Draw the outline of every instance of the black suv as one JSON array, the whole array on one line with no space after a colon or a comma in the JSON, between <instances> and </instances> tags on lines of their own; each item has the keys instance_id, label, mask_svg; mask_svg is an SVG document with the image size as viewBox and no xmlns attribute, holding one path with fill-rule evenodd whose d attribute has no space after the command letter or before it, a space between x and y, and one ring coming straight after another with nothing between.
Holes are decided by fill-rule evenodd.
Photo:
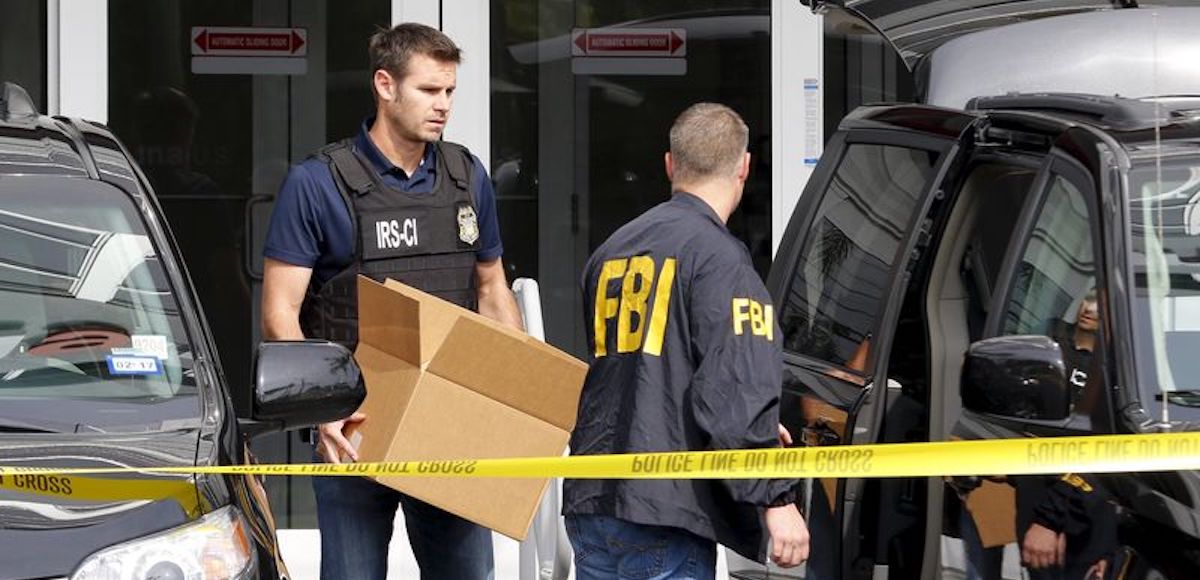
<instances>
[{"instance_id":1,"label":"black suv","mask_svg":"<svg viewBox=\"0 0 1200 580\"><path fill-rule=\"evenodd\" d=\"M811 176L781 242L768 280L784 337L785 365L781 419L800 443L815 446L1200 430L1200 80L1194 67L1200 11L1194 0L799 0L825 15L824 29L858 39L842 54L855 92L903 91L902 84L874 86L867 71L876 66L900 78L907 67L915 104L868 105L843 118ZM988 472L977 477L808 480L804 507L812 533L812 558L803 572L770 570L770 577L1011 579L1200 578L1200 478L1190 471L1104 475L1011 476ZM734 578L765 578L767 569L730 557ZM928 457L930 464L952 463L955 457Z\"/></svg>"},{"instance_id":2,"label":"black suv","mask_svg":"<svg viewBox=\"0 0 1200 580\"><path fill-rule=\"evenodd\" d=\"M138 467L232 465L250 462L243 437L269 431L302 427L344 416L357 407L365 393L357 367L344 347L324 342L265 343L258 348L253 416L239 419L234 414L213 341L152 190L126 150L105 127L85 121L39 115L22 89L6 82L0 95L0 464L11 466L132 468L129 473L108 476L10 475L0 476L0 579L196 578L270 578L286 576L264 491L255 476L157 475L136 472Z\"/></svg>"},{"instance_id":3,"label":"black suv","mask_svg":"<svg viewBox=\"0 0 1200 580\"><path fill-rule=\"evenodd\" d=\"M860 108L842 122L810 180L786 231L768 282L778 308L786 353L783 423L808 446L1191 430L1200 426L1200 98L1140 100L1068 94L1016 94L972 100L963 110L909 104ZM1066 537L1066 561L1107 554L1106 578L1200 578L1200 480L1193 471L1064 477L1006 477L1000 473L971 478L813 480L806 502L814 542L808 578L961 578L969 566L985 578L1020 578L1020 538L1051 485L1074 485L1078 493L1067 498L1074 528ZM762 573L734 572L749 579Z\"/></svg>"}]
</instances>

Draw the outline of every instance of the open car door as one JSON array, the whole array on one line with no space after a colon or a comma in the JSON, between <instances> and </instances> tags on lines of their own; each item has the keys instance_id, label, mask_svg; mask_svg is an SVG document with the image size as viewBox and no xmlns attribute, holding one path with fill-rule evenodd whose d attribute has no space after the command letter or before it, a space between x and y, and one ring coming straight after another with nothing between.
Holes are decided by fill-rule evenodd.
<instances>
[{"instance_id":1,"label":"open car door","mask_svg":"<svg viewBox=\"0 0 1200 580\"><path fill-rule=\"evenodd\" d=\"M909 275L912 254L929 235L922 216L939 200L943 176L960 154L959 139L976 117L959 112L916 106L910 108L858 109L833 136L792 217L767 283L779 312L785 363L780 418L799 446L847 446L845 460L852 463L856 445L880 442L886 408L905 386L888 379L888 358ZM806 482L802 508L812 534L811 556L805 573L770 569L770 577L871 578L876 563L874 550L859 539L870 506L866 479L814 479ZM763 578L769 570L730 555L729 571L734 578Z\"/></svg>"}]
</instances>

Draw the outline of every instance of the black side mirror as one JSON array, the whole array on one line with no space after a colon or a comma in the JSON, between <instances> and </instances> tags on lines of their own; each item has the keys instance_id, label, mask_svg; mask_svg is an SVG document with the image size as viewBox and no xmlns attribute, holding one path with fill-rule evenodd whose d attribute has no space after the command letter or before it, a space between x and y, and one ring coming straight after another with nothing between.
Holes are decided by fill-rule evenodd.
<instances>
[{"instance_id":1,"label":"black side mirror","mask_svg":"<svg viewBox=\"0 0 1200 580\"><path fill-rule=\"evenodd\" d=\"M298 429L344 418L352 413L360 406L366 395L365 385L358 366L347 348L332 342L315 340L264 342L258 346L255 364L255 390L251 420L243 423L243 430L251 436L270 431Z\"/></svg>"},{"instance_id":2,"label":"black side mirror","mask_svg":"<svg viewBox=\"0 0 1200 580\"><path fill-rule=\"evenodd\" d=\"M1065 364L1060 346L1049 337L1026 335L996 337L972 343L966 354L960 388L964 408L977 412L1034 420L1062 420L1069 416L1071 408L1071 391L1065 377Z\"/></svg>"}]
</instances>

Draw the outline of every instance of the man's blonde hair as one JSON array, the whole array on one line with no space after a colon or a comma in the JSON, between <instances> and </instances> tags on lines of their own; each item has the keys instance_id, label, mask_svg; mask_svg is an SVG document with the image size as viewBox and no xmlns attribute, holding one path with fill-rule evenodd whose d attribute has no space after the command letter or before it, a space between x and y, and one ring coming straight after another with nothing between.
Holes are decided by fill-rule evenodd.
<instances>
[{"instance_id":1,"label":"man's blonde hair","mask_svg":"<svg viewBox=\"0 0 1200 580\"><path fill-rule=\"evenodd\" d=\"M705 179L733 177L737 172L748 145L748 127L739 115L727 106L714 103L703 102L692 105L677 117L670 131L670 152L673 163L672 181L676 183L694 183Z\"/></svg>"}]
</instances>

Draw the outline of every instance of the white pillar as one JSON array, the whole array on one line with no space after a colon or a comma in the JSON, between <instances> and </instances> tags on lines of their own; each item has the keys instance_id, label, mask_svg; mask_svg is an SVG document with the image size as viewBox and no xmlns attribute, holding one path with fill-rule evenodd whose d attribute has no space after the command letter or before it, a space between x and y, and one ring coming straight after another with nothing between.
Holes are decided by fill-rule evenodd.
<instances>
[{"instance_id":1,"label":"white pillar","mask_svg":"<svg viewBox=\"0 0 1200 580\"><path fill-rule=\"evenodd\" d=\"M438 28L447 34L463 51L463 61L458 70L452 115L445 132L445 139L467 146L481 161L486 169L490 167L490 2L486 0L392 0L392 23L415 22Z\"/></svg>"},{"instance_id":2,"label":"white pillar","mask_svg":"<svg viewBox=\"0 0 1200 580\"><path fill-rule=\"evenodd\" d=\"M50 113L108 123L108 0L59 0L57 14L58 59L48 65L48 85L55 92L46 99Z\"/></svg>"},{"instance_id":3,"label":"white pillar","mask_svg":"<svg viewBox=\"0 0 1200 580\"><path fill-rule=\"evenodd\" d=\"M489 44L490 22L490 2L486 0L447 0L442 3L441 29L463 50L463 61L457 72L457 85L451 119L446 129L445 139L465 145L482 161L484 168L490 168L490 48Z\"/></svg>"},{"instance_id":4,"label":"white pillar","mask_svg":"<svg viewBox=\"0 0 1200 580\"><path fill-rule=\"evenodd\" d=\"M796 0L772 0L771 26L772 68L772 252L777 249L792 212L823 148L824 139L822 106L823 80L823 36L822 19Z\"/></svg>"},{"instance_id":5,"label":"white pillar","mask_svg":"<svg viewBox=\"0 0 1200 580\"><path fill-rule=\"evenodd\" d=\"M392 21L393 25L405 22L415 22L441 29L442 11L441 0L392 0Z\"/></svg>"}]
</instances>

